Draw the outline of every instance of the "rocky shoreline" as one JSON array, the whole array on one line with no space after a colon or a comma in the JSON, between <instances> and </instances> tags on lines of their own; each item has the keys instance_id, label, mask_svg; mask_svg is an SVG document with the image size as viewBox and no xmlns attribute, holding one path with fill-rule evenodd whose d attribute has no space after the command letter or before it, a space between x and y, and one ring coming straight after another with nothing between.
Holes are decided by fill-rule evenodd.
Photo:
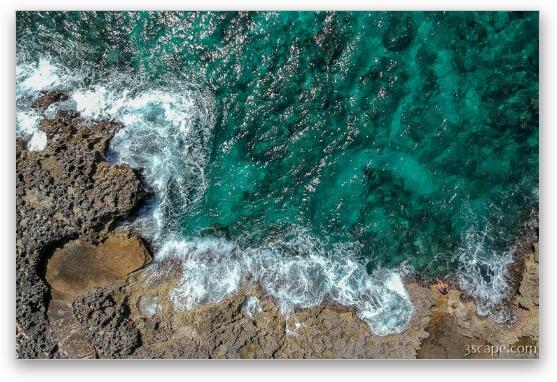
<instances>
[{"instance_id":1,"label":"rocky shoreline","mask_svg":"<svg viewBox=\"0 0 557 382\"><path fill-rule=\"evenodd\" d=\"M511 269L514 292L504 304L515 313L517 319L510 328L476 315L475 302L452 285L441 292L436 286L410 279L404 282L416 310L404 333L375 336L351 309L325 305L301 310L287 317L280 314L275 304L256 286L247 286L217 304L202 305L187 311L175 311L167 295L179 279L180 265L171 260L150 264L150 253L141 238L117 225L136 211L149 194L141 179L141 173L127 165L108 164L105 155L109 141L121 125L112 122L86 123L75 113L60 112L54 119L44 119L40 125L49 140L43 151L28 151L20 137L16 142L16 204L17 216L16 267L16 352L18 358L402 358L537 358L539 304L537 226L531 227L535 233L518 251ZM34 106L43 110L51 103L64 98L62 93L48 93L34 102Z\"/></svg>"}]
</instances>

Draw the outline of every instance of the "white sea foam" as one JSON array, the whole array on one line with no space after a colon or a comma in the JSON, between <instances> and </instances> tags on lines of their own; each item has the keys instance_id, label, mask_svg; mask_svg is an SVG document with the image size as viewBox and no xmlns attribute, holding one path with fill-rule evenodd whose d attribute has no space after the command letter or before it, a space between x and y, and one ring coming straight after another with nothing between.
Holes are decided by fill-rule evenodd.
<instances>
[{"instance_id":1,"label":"white sea foam","mask_svg":"<svg viewBox=\"0 0 557 382\"><path fill-rule=\"evenodd\" d=\"M25 63L18 63L16 67L16 135L23 138L27 144L28 150L42 150L46 146L47 140L47 136L40 128L40 121L46 114L32 107L32 102L45 91L60 90L66 90L80 81L81 76L69 72L63 66L55 64L46 57L41 57L37 62Z\"/></svg>"},{"instance_id":2,"label":"white sea foam","mask_svg":"<svg viewBox=\"0 0 557 382\"><path fill-rule=\"evenodd\" d=\"M49 59L42 57L36 64L18 65L16 69L16 80L18 84L17 90L21 95L32 96L41 91L46 91L58 89L62 86L62 79L60 75L62 71L61 67L56 65Z\"/></svg>"},{"instance_id":3,"label":"white sea foam","mask_svg":"<svg viewBox=\"0 0 557 382\"><path fill-rule=\"evenodd\" d=\"M168 257L178 257L182 264L183 271L178 285L169 296L175 307L180 310L189 309L201 303L217 303L225 297L239 289L242 281L246 276L241 259L236 251L237 247L234 243L221 239L195 239L191 240L166 241L157 255L157 260L163 260Z\"/></svg>"},{"instance_id":4,"label":"white sea foam","mask_svg":"<svg viewBox=\"0 0 557 382\"><path fill-rule=\"evenodd\" d=\"M157 193L159 203L152 212L158 228L155 238L159 242L171 234L178 232L182 217L190 206L201 197L207 185L204 171L211 149L214 120L214 107L213 100L209 95L198 90L185 88L180 91L175 89L150 89L135 95L124 92L116 97L108 95L105 90L101 90L104 99L109 99L108 105L91 96L93 108L87 108L85 103L78 96L78 109L86 110L86 114L103 117L109 115L124 123L124 128L120 129L112 141L110 148L115 160L143 168L147 179Z\"/></svg>"},{"instance_id":5,"label":"white sea foam","mask_svg":"<svg viewBox=\"0 0 557 382\"><path fill-rule=\"evenodd\" d=\"M189 309L201 303L216 303L237 290L245 283L257 281L265 293L273 298L282 314L289 315L299 308L313 307L325 302L348 306L355 306L357 314L378 335L402 332L412 316L413 306L402 283L400 273L392 270L378 269L371 275L367 274L365 266L356 260L358 245L343 245L327 251L322 243L302 228L282 239L254 248L243 248L232 242L222 238L200 238L167 242L158 254L159 258L178 257L182 264L182 274L178 285L171 294L170 298L178 310Z\"/></svg>"},{"instance_id":6,"label":"white sea foam","mask_svg":"<svg viewBox=\"0 0 557 382\"><path fill-rule=\"evenodd\" d=\"M16 131L23 135L30 135L37 131L40 119L40 114L33 110L24 110L16 112Z\"/></svg>"},{"instance_id":7,"label":"white sea foam","mask_svg":"<svg viewBox=\"0 0 557 382\"><path fill-rule=\"evenodd\" d=\"M288 336L298 336L299 334L299 330L304 326L303 322L300 322L295 319L292 319L293 323L290 323L291 318L289 316L286 318L285 331L285 335Z\"/></svg>"},{"instance_id":8,"label":"white sea foam","mask_svg":"<svg viewBox=\"0 0 557 382\"><path fill-rule=\"evenodd\" d=\"M27 144L27 148L32 151L39 151L43 150L46 146L47 142L47 138L46 134L42 131L35 131L31 136Z\"/></svg>"},{"instance_id":9,"label":"white sea foam","mask_svg":"<svg viewBox=\"0 0 557 382\"><path fill-rule=\"evenodd\" d=\"M251 319L254 319L257 314L262 312L262 309L260 305L260 300L256 297L252 296L248 296L242 304L241 308L243 314Z\"/></svg>"},{"instance_id":10,"label":"white sea foam","mask_svg":"<svg viewBox=\"0 0 557 382\"><path fill-rule=\"evenodd\" d=\"M512 262L516 249L512 247L505 251L496 251L491 249L490 240L491 230L488 226L482 230L470 229L466 234L461 247L457 253L459 266L458 277L460 288L476 300L478 314L490 317L500 323L512 323L514 319L512 313L507 309L497 309L509 295L511 291L507 280L509 271L508 266Z\"/></svg>"},{"instance_id":11,"label":"white sea foam","mask_svg":"<svg viewBox=\"0 0 557 382\"><path fill-rule=\"evenodd\" d=\"M41 117L39 113L32 109L21 108L16 113L16 135L22 137L27 141L27 148L32 151L41 150L46 146L47 138L45 133L39 128L39 124Z\"/></svg>"}]
</instances>

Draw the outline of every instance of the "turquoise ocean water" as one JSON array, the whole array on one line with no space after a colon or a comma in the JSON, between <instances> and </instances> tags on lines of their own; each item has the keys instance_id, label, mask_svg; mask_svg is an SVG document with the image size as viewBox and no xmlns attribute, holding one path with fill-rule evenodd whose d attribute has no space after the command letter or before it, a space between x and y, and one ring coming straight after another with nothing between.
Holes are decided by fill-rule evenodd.
<instances>
[{"instance_id":1,"label":"turquoise ocean water","mask_svg":"<svg viewBox=\"0 0 557 382\"><path fill-rule=\"evenodd\" d=\"M71 100L48 109L46 117L63 108L80 111L86 119L116 119L125 124L111 144L110 159L144 168L147 181L158 194L137 226L156 243L160 257L179 256L196 271L185 271L180 289L170 298L187 308L202 302L215 302L247 280L255 280L288 311L328 300L359 307L360 316L379 334L401 330L413 309L396 275L414 273L431 278L457 275L460 285L480 301L483 314L506 294L505 265L538 201L538 92L538 13L532 12L361 12L151 13L24 12L17 15L17 132L37 150L45 143L37 124L43 115L28 106L41 90L65 90Z\"/></svg>"}]
</instances>

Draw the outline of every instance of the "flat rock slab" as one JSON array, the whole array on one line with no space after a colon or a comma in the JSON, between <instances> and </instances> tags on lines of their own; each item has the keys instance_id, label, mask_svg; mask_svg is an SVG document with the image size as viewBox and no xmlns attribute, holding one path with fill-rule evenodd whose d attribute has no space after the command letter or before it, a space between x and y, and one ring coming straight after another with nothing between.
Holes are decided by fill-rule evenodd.
<instances>
[{"instance_id":1,"label":"flat rock slab","mask_svg":"<svg viewBox=\"0 0 557 382\"><path fill-rule=\"evenodd\" d=\"M138 236L119 234L112 234L103 242L98 245L94 245L80 240L71 241L61 248L56 250L47 265L46 278L52 289L62 293L72 299L93 288L106 286L114 282L122 279L130 273L140 268L151 260L149 253Z\"/></svg>"}]
</instances>

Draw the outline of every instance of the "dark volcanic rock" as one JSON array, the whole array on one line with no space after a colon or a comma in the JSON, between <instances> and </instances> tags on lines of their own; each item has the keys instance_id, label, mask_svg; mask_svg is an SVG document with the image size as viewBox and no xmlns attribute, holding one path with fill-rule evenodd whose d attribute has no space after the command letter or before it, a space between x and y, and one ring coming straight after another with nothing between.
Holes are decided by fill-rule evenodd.
<instances>
[{"instance_id":1,"label":"dark volcanic rock","mask_svg":"<svg viewBox=\"0 0 557 382\"><path fill-rule=\"evenodd\" d=\"M74 315L97 351L100 358L123 358L130 355L141 343L140 333L134 324L129 318L130 314L126 296L122 295L118 284L114 284L107 288L97 288L77 298L73 303Z\"/></svg>"},{"instance_id":2,"label":"dark volcanic rock","mask_svg":"<svg viewBox=\"0 0 557 382\"><path fill-rule=\"evenodd\" d=\"M16 353L19 358L52 358L57 357L55 344L53 342L46 317L46 306L49 295L49 289L40 277L37 275L36 266L28 264L21 264L17 260L16 301Z\"/></svg>"},{"instance_id":3,"label":"dark volcanic rock","mask_svg":"<svg viewBox=\"0 0 557 382\"><path fill-rule=\"evenodd\" d=\"M56 91L51 92L46 92L35 100L32 104L33 107L42 110L46 109L53 103L67 100L68 99L67 95L62 92Z\"/></svg>"},{"instance_id":4,"label":"dark volcanic rock","mask_svg":"<svg viewBox=\"0 0 557 382\"><path fill-rule=\"evenodd\" d=\"M42 121L41 127L49 139L43 151L27 151L22 140L18 139L16 143L16 220L17 230L16 253L16 321L17 355L21 358L49 358L57 356L56 346L52 338L46 315L46 310L49 298L49 289L42 278L46 259L55 247L70 239L78 237L93 243L105 238L109 230L117 220L127 217L147 193L140 182L138 174L127 165L110 165L105 160L105 153L108 143L120 125L109 122L86 124L74 113L60 113L55 119Z\"/></svg>"}]
</instances>

